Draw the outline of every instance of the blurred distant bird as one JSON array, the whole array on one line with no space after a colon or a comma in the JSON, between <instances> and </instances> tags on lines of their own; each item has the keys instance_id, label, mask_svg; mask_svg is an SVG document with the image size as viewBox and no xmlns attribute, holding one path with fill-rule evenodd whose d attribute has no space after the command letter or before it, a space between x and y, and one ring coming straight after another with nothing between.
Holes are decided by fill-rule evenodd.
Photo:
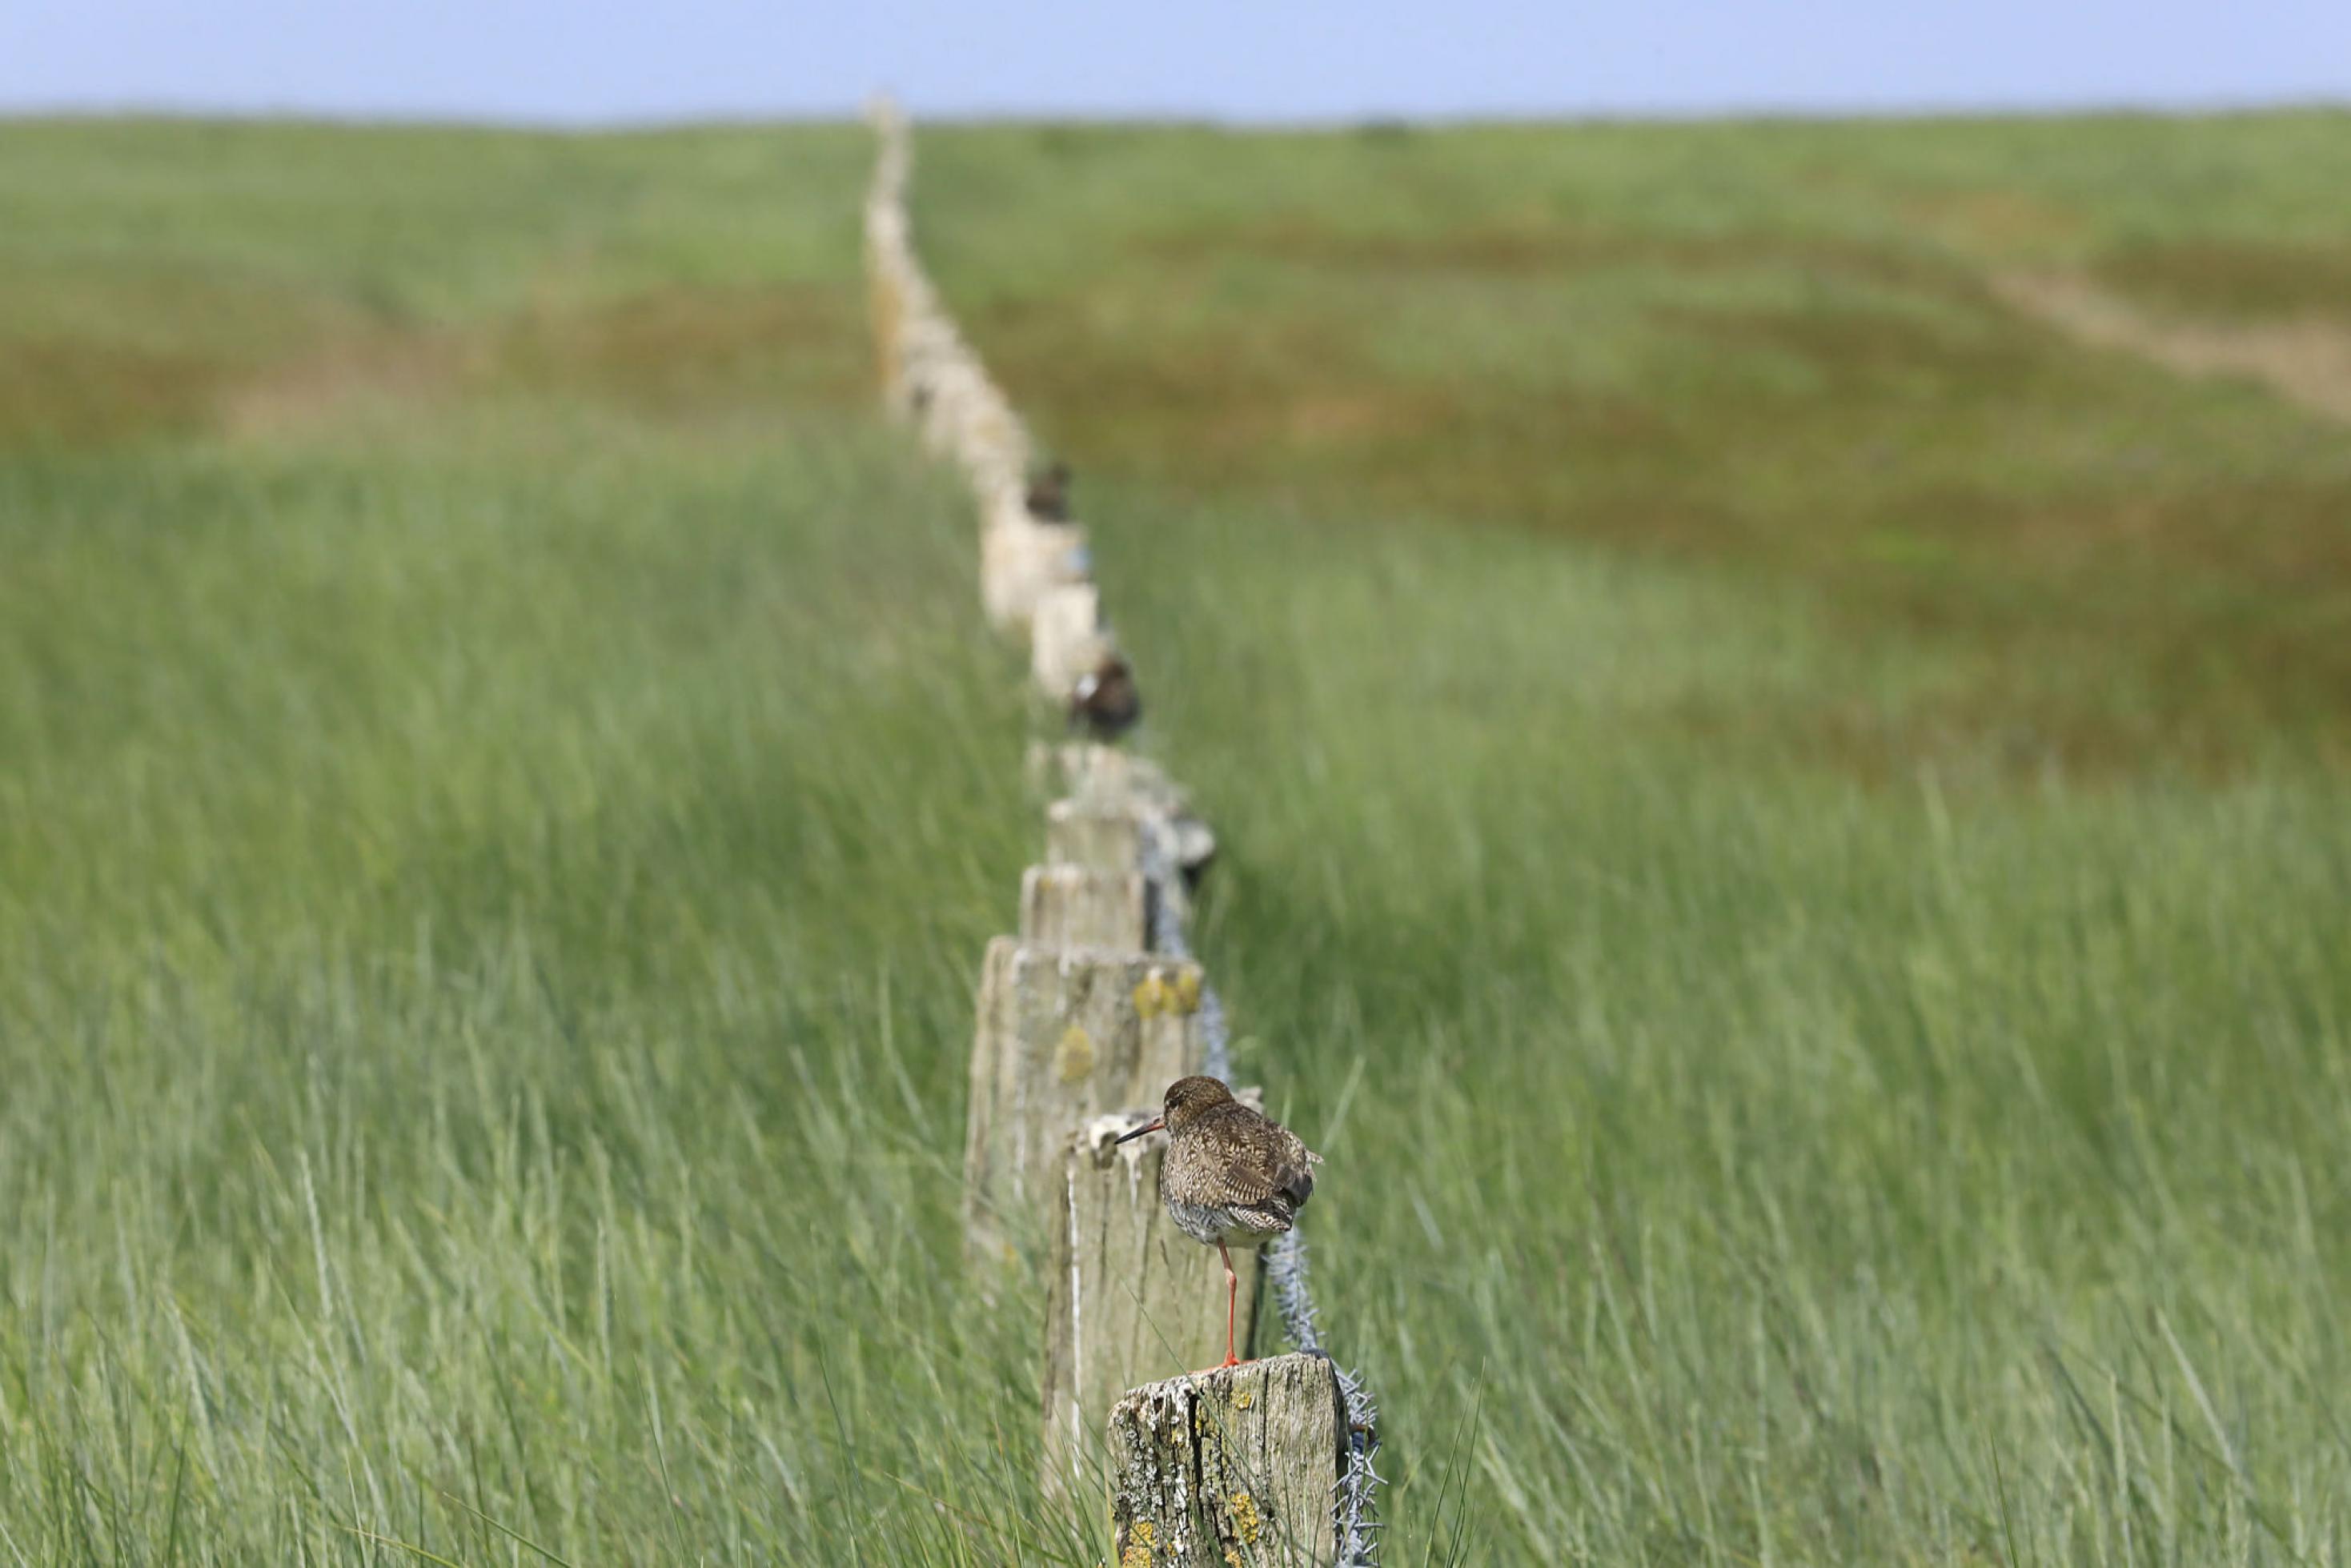
<instances>
[{"instance_id":1,"label":"blurred distant bird","mask_svg":"<svg viewBox=\"0 0 2351 1568\"><path fill-rule=\"evenodd\" d=\"M1073 476L1066 463L1055 461L1042 472L1030 479L1026 493L1026 509L1034 519L1050 522L1067 522L1070 518L1068 488Z\"/></svg>"},{"instance_id":2,"label":"blurred distant bird","mask_svg":"<svg viewBox=\"0 0 2351 1568\"><path fill-rule=\"evenodd\" d=\"M1205 822L1187 810L1177 813L1170 821L1176 862L1188 894L1196 894L1217 850L1213 832Z\"/></svg>"},{"instance_id":3,"label":"blurred distant bird","mask_svg":"<svg viewBox=\"0 0 2351 1568\"><path fill-rule=\"evenodd\" d=\"M1219 1249L1228 1283L1228 1353L1222 1366L1238 1365L1234 1343L1238 1281L1227 1246L1230 1241L1253 1248L1288 1231L1314 1187L1312 1166L1322 1162L1296 1134L1235 1100L1225 1083L1212 1077L1188 1076L1167 1087L1162 1117L1115 1140L1118 1144L1165 1128L1170 1140L1160 1171L1160 1196L1170 1217L1183 1233Z\"/></svg>"},{"instance_id":4,"label":"blurred distant bird","mask_svg":"<svg viewBox=\"0 0 2351 1568\"><path fill-rule=\"evenodd\" d=\"M1118 654L1111 652L1075 683L1070 704L1071 727L1096 741L1115 740L1138 721L1141 710L1140 694L1130 665Z\"/></svg>"}]
</instances>

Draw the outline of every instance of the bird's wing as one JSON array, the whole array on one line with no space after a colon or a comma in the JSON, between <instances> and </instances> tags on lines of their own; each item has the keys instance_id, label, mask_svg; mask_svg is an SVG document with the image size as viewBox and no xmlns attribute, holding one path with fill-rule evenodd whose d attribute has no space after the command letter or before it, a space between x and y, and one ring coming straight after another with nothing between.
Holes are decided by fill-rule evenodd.
<instances>
[{"instance_id":1,"label":"bird's wing","mask_svg":"<svg viewBox=\"0 0 2351 1568\"><path fill-rule=\"evenodd\" d=\"M1254 1207L1278 1196L1293 1208L1306 1201L1313 1187L1311 1165L1316 1159L1295 1134L1275 1124L1270 1125L1276 1135L1272 1140L1252 1143L1235 1151L1224 1169L1224 1183L1232 1204Z\"/></svg>"}]
</instances>

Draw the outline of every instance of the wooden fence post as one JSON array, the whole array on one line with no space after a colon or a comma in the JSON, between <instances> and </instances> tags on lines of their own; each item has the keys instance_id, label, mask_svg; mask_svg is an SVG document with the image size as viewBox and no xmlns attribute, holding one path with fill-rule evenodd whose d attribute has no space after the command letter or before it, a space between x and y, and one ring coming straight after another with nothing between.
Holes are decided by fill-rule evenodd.
<instances>
[{"instance_id":1,"label":"wooden fence post","mask_svg":"<svg viewBox=\"0 0 2351 1568\"><path fill-rule=\"evenodd\" d=\"M1101 1494L1103 1423L1115 1398L1138 1384L1215 1364L1223 1358L1226 1282L1217 1253L1176 1230L1158 1196L1159 1171L1167 1143L1161 1135L1114 1147L1112 1139L1148 1121L1154 1110L1100 1117L1078 1132L1063 1153L1061 1189L1051 1206L1044 1377L1044 1481L1050 1494ZM1256 1249L1234 1257L1239 1277L1237 1340L1246 1347L1255 1333L1259 1261Z\"/></svg>"},{"instance_id":2,"label":"wooden fence post","mask_svg":"<svg viewBox=\"0 0 2351 1568\"><path fill-rule=\"evenodd\" d=\"M1038 522L1003 513L987 519L980 541L982 607L992 626L1027 631L1041 598L1058 588L1084 582L1088 566L1087 536L1076 524Z\"/></svg>"},{"instance_id":3,"label":"wooden fence post","mask_svg":"<svg viewBox=\"0 0 2351 1568\"><path fill-rule=\"evenodd\" d=\"M1138 953L1147 946L1148 888L1140 869L1121 873L1081 865L1050 863L1026 868L1021 886L1019 938L1033 946L1098 948Z\"/></svg>"},{"instance_id":4,"label":"wooden fence post","mask_svg":"<svg viewBox=\"0 0 2351 1568\"><path fill-rule=\"evenodd\" d=\"M1092 741L1072 740L1030 742L1026 759L1026 779L1032 789L1048 799L1062 796L1098 801L1147 800L1155 791L1172 797L1178 793L1155 764L1113 746Z\"/></svg>"},{"instance_id":5,"label":"wooden fence post","mask_svg":"<svg viewBox=\"0 0 2351 1568\"><path fill-rule=\"evenodd\" d=\"M1068 583L1046 589L1036 600L1031 612L1031 677L1041 692L1054 702L1067 704L1081 677L1095 670L1113 647L1101 627L1099 591L1092 583Z\"/></svg>"},{"instance_id":6,"label":"wooden fence post","mask_svg":"<svg viewBox=\"0 0 2351 1568\"><path fill-rule=\"evenodd\" d=\"M1131 802L1116 799L1071 798L1050 802L1047 809L1047 860L1051 862L1081 865L1105 872L1121 872L1141 868L1148 824Z\"/></svg>"},{"instance_id":7,"label":"wooden fence post","mask_svg":"<svg viewBox=\"0 0 2351 1568\"><path fill-rule=\"evenodd\" d=\"M1168 1082L1198 1071L1205 1054L1196 1017L1203 983L1198 965L1143 953L1038 947L1002 936L991 942L985 959L971 1070L966 1170L967 1239L975 1256L993 1255L1011 1238L1035 1236L1071 1132L1097 1116L1158 1104Z\"/></svg>"},{"instance_id":8,"label":"wooden fence post","mask_svg":"<svg viewBox=\"0 0 2351 1568\"><path fill-rule=\"evenodd\" d=\"M1326 1358L1299 1353L1139 1387L1116 1402L1109 1421L1113 1550L1121 1568L1257 1568L1260 1565L1329 1565L1336 1552L1335 1493L1347 1455L1347 1418L1335 1371Z\"/></svg>"}]
</instances>

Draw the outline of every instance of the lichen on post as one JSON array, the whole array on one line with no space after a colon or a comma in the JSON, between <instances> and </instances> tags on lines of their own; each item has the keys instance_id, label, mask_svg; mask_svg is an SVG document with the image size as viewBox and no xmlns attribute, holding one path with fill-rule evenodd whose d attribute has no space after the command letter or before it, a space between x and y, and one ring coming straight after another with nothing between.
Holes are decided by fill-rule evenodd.
<instances>
[{"instance_id":1,"label":"lichen on post","mask_svg":"<svg viewBox=\"0 0 2351 1568\"><path fill-rule=\"evenodd\" d=\"M1327 1359L1300 1353L1158 1383L1133 1390L1114 1404L1108 1426L1114 1557L1121 1565L1148 1563L1151 1568L1262 1568L1330 1564L1336 1552L1334 1495L1346 1455L1346 1416L1336 1375Z\"/></svg>"}]
</instances>

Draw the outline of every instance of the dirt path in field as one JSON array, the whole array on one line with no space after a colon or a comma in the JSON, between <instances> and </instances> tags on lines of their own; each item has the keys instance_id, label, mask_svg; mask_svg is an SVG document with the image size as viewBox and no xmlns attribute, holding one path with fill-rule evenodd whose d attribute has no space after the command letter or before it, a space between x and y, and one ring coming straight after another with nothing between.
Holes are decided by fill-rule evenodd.
<instances>
[{"instance_id":1,"label":"dirt path in field","mask_svg":"<svg viewBox=\"0 0 2351 1568\"><path fill-rule=\"evenodd\" d=\"M1991 275L1992 289L2008 305L2091 345L2137 353L2183 374L2237 378L2261 382L2289 401L2325 416L2351 423L2351 331L2328 322L2308 321L2266 326L2166 320L2153 318L2086 277L2068 273L2010 271Z\"/></svg>"}]
</instances>

